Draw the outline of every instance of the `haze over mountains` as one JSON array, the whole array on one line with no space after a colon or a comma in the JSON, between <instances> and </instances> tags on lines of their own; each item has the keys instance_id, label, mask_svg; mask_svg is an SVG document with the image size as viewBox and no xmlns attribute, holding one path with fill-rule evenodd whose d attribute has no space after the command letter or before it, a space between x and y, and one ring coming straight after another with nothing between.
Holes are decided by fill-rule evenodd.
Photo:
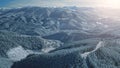
<instances>
[{"instance_id":1,"label":"haze over mountains","mask_svg":"<svg viewBox=\"0 0 120 68\"><path fill-rule=\"evenodd\" d=\"M120 66L120 57L119 59L120 53L120 29L120 17L119 13L120 9L99 8L81 7L60 7L56 8L44 7L22 7L24 8L6 9L0 9L0 68L119 68Z\"/></svg>"}]
</instances>

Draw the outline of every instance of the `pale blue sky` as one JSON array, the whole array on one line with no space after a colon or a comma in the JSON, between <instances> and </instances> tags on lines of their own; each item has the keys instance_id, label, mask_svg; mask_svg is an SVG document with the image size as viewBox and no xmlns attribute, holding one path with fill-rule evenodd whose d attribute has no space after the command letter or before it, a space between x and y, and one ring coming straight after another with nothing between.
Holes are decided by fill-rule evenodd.
<instances>
[{"instance_id":1,"label":"pale blue sky","mask_svg":"<svg viewBox=\"0 0 120 68\"><path fill-rule=\"evenodd\" d=\"M32 6L48 6L52 7L57 6L61 7L62 6L73 6L88 7L106 7L113 6L112 2L113 4L114 2L114 6L116 6L116 7L120 5L116 5L116 3L120 4L120 0L0 0L0 7L9 7L7 8L12 7L17 7Z\"/></svg>"}]
</instances>

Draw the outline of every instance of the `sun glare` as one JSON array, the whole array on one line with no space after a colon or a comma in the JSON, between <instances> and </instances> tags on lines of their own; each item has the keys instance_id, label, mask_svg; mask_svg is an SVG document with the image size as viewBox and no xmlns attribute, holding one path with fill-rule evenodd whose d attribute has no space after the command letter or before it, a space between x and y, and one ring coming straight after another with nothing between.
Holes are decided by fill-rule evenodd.
<instances>
[{"instance_id":1,"label":"sun glare","mask_svg":"<svg viewBox=\"0 0 120 68\"><path fill-rule=\"evenodd\" d=\"M106 7L116 8L120 8L120 0L104 0L103 2L103 6Z\"/></svg>"}]
</instances>

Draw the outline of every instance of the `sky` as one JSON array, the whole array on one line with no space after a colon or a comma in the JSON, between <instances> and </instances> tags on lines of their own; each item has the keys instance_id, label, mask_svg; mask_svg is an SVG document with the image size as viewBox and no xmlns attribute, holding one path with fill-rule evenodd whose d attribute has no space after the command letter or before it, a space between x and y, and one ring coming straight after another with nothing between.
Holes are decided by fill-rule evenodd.
<instances>
[{"instance_id":1,"label":"sky","mask_svg":"<svg viewBox=\"0 0 120 68\"><path fill-rule=\"evenodd\" d=\"M1 7L10 8L18 7L31 6L38 6L53 7L59 7L68 6L72 6L87 7L109 7L116 8L120 8L119 5L120 7L119 3L120 5L120 0L0 0L0 9Z\"/></svg>"}]
</instances>

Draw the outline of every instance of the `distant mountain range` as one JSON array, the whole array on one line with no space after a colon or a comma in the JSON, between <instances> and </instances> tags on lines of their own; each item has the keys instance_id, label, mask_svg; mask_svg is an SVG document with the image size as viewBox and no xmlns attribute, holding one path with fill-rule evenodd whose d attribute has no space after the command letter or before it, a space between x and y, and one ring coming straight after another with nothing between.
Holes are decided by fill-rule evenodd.
<instances>
[{"instance_id":1,"label":"distant mountain range","mask_svg":"<svg viewBox=\"0 0 120 68\"><path fill-rule=\"evenodd\" d=\"M108 28L108 26L107 22L110 23L115 22L114 20L110 21L112 19L101 17L102 15L98 13L96 9L90 8L77 8L76 6L76 9L70 8L48 8L32 7L23 7L25 8L12 9L8 9L1 11L0 16L0 30L6 30L16 32L21 34L30 35L39 35L43 36L52 34L60 31L69 30L77 30L85 32L89 31L90 32L97 32L106 28Z\"/></svg>"}]
</instances>

